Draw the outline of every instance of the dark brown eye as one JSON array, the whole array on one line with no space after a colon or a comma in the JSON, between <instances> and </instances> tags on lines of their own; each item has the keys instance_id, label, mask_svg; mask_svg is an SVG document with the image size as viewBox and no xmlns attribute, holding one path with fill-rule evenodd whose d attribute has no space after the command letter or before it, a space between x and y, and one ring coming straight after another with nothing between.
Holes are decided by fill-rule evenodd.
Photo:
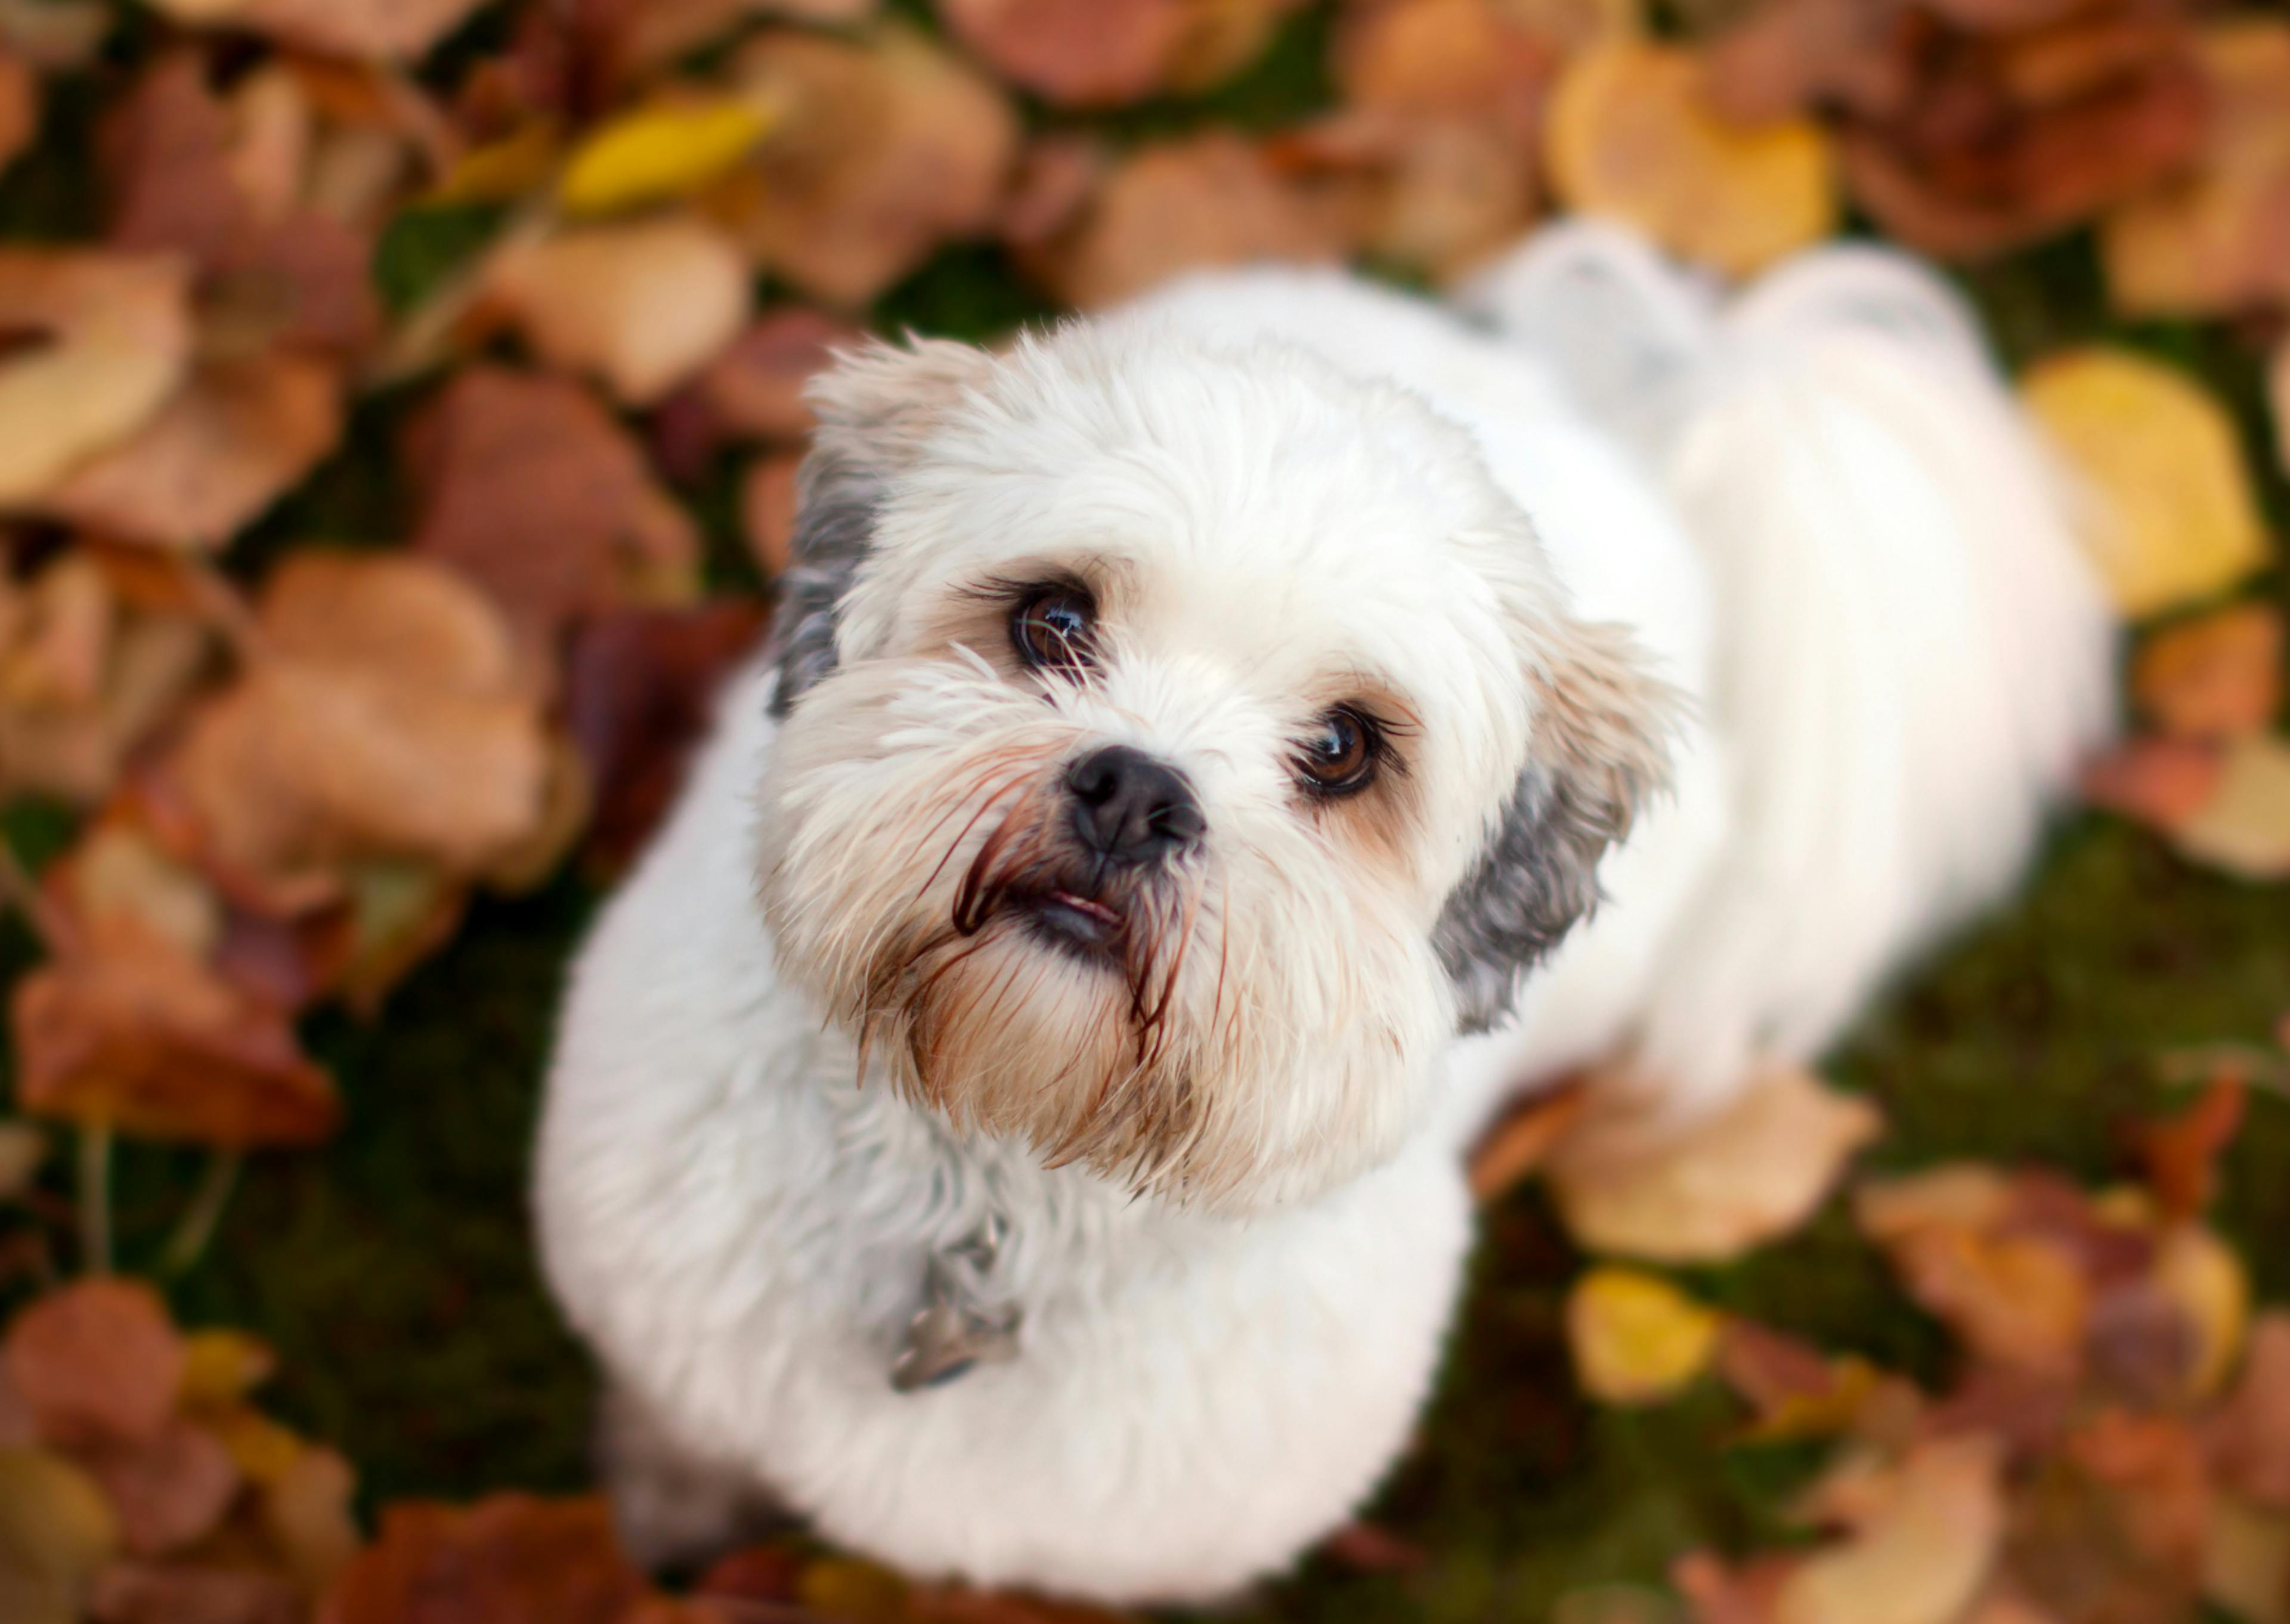
<instances>
[{"instance_id":1,"label":"dark brown eye","mask_svg":"<svg viewBox=\"0 0 2290 1624\"><path fill-rule=\"evenodd\" d=\"M1358 792L1373 780L1381 754L1379 732L1372 720L1349 707L1336 707L1320 718L1313 732L1302 740L1297 758L1298 770L1306 786L1316 793L1337 796Z\"/></svg>"},{"instance_id":2,"label":"dark brown eye","mask_svg":"<svg viewBox=\"0 0 2290 1624\"><path fill-rule=\"evenodd\" d=\"M1038 588L1019 602L1011 617L1012 641L1022 660L1033 668L1071 673L1093 664L1090 644L1095 620L1095 603L1087 592L1077 587L1061 586Z\"/></svg>"}]
</instances>

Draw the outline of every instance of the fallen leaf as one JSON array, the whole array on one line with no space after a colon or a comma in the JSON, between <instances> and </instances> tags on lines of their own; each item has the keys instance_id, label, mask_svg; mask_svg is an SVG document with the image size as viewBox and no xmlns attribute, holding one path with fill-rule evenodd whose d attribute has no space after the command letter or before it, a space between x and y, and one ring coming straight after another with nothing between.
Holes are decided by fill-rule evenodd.
<instances>
[{"instance_id":1,"label":"fallen leaf","mask_svg":"<svg viewBox=\"0 0 2290 1624\"><path fill-rule=\"evenodd\" d=\"M2203 1592L2206 1597L2246 1624L2290 1624L2290 1515L2261 1510L2232 1495L2221 1495L2214 1501L2207 1528L2203 1560Z\"/></svg>"},{"instance_id":2,"label":"fallen leaf","mask_svg":"<svg viewBox=\"0 0 2290 1624\"><path fill-rule=\"evenodd\" d=\"M1673 1263L1730 1259L1802 1225L1827 1196L1850 1156L1881 1132L1881 1117L1868 1101L1830 1091L1808 1074L1778 1068L1768 1071L1721 1112L1653 1142L1629 1119L1603 1119L1594 1108L1580 1132L1563 1142L1549 1165L1552 1193L1570 1232L1588 1249Z\"/></svg>"},{"instance_id":3,"label":"fallen leaf","mask_svg":"<svg viewBox=\"0 0 2290 1624\"><path fill-rule=\"evenodd\" d=\"M239 1474L228 1452L205 1428L179 1416L171 1418L151 1436L129 1442L105 1440L76 1446L71 1454L103 1490L118 1517L125 1546L134 1555L149 1557L177 1551L208 1535L220 1523L237 1492Z\"/></svg>"},{"instance_id":4,"label":"fallen leaf","mask_svg":"<svg viewBox=\"0 0 2290 1624\"><path fill-rule=\"evenodd\" d=\"M1695 1624L1774 1624L1774 1605L1780 1588L1798 1564L1795 1557L1768 1556L1752 1559L1737 1570L1708 1551L1691 1551L1675 1560L1670 1568L1670 1581L1689 1604Z\"/></svg>"},{"instance_id":5,"label":"fallen leaf","mask_svg":"<svg viewBox=\"0 0 2290 1624\"><path fill-rule=\"evenodd\" d=\"M332 1133L340 1108L329 1078L302 1054L292 1025L280 1012L220 978L159 938L121 934L106 942L103 952L44 965L18 982L12 999L20 1104L31 1114L112 1124L125 1134L237 1148L316 1143Z\"/></svg>"},{"instance_id":6,"label":"fallen leaf","mask_svg":"<svg viewBox=\"0 0 2290 1624\"><path fill-rule=\"evenodd\" d=\"M769 108L747 99L693 96L660 102L625 112L588 135L570 154L556 190L560 206L573 215L605 214L685 196L696 193L748 155L772 126Z\"/></svg>"},{"instance_id":7,"label":"fallen leaf","mask_svg":"<svg viewBox=\"0 0 2290 1624\"><path fill-rule=\"evenodd\" d=\"M1774 1624L1951 1624L1975 1597L1993 1564L2006 1527L1998 1451L1990 1439L1966 1436L1937 1440L1915 1448L1893 1469L1883 1502L1840 1545L1815 1552L1782 1582L1774 1601Z\"/></svg>"},{"instance_id":8,"label":"fallen leaf","mask_svg":"<svg viewBox=\"0 0 2290 1624\"><path fill-rule=\"evenodd\" d=\"M2217 20L2200 31L2197 48L2208 114L2190 171L2128 200L2102 221L2100 244L2110 302L2126 316L2217 315L2290 295L2290 28L2278 18L2246 13Z\"/></svg>"},{"instance_id":9,"label":"fallen leaf","mask_svg":"<svg viewBox=\"0 0 2290 1624\"><path fill-rule=\"evenodd\" d=\"M1832 1359L1813 1346L1735 1316L1723 1324L1714 1362L1724 1383L1755 1411L1756 1420L1747 1436L1765 1442L1840 1436L1858 1428L1887 1380L1864 1360L1852 1356Z\"/></svg>"},{"instance_id":10,"label":"fallen leaf","mask_svg":"<svg viewBox=\"0 0 2290 1624\"><path fill-rule=\"evenodd\" d=\"M760 604L733 599L687 610L619 612L590 620L574 639L566 680L565 711L568 728L599 791L589 842L592 859L610 873L633 860L666 813L682 783L685 764L713 721L717 690L758 644L766 620Z\"/></svg>"},{"instance_id":11,"label":"fallen leaf","mask_svg":"<svg viewBox=\"0 0 2290 1624\"><path fill-rule=\"evenodd\" d=\"M575 617L633 603L683 599L695 592L699 543L690 522L655 484L635 445L593 397L572 382L480 365L463 370L418 423L408 440L408 459L424 501L414 552L452 568L486 591L543 665L553 668L556 641Z\"/></svg>"},{"instance_id":12,"label":"fallen leaf","mask_svg":"<svg viewBox=\"0 0 2290 1624\"><path fill-rule=\"evenodd\" d=\"M383 1511L379 1538L339 1572L321 1609L321 1624L401 1624L415 1616L484 1620L485 1624L613 1624L647 1590L644 1580L621 1552L607 1506L601 1500L547 1500L515 1493L497 1494L466 1508L401 1501Z\"/></svg>"},{"instance_id":13,"label":"fallen leaf","mask_svg":"<svg viewBox=\"0 0 2290 1624\"><path fill-rule=\"evenodd\" d=\"M1453 284L1516 239L1533 217L1537 198L1533 149L1491 120L1414 116L1370 109L1349 114L1277 137L1265 150L1279 173L1306 194L1333 225L1335 237L1379 260L1419 271L1437 284Z\"/></svg>"},{"instance_id":14,"label":"fallen leaf","mask_svg":"<svg viewBox=\"0 0 2290 1624\"><path fill-rule=\"evenodd\" d=\"M2242 1372L2223 1405L2213 1415L2206 1433L2220 1483L2255 1506L2270 1511L2290 1513L2290 1315L2271 1309L2260 1315L2250 1330Z\"/></svg>"},{"instance_id":15,"label":"fallen leaf","mask_svg":"<svg viewBox=\"0 0 2290 1624\"><path fill-rule=\"evenodd\" d=\"M2196 860L2246 878L2266 880L2290 875L2290 745L2273 735L2238 740L2228 748L2215 791L2200 809L2170 832L2174 843L2183 854Z\"/></svg>"},{"instance_id":16,"label":"fallen leaf","mask_svg":"<svg viewBox=\"0 0 2290 1624\"><path fill-rule=\"evenodd\" d=\"M752 18L774 18L834 26L861 23L878 13L883 0L625 0L592 8L585 19L595 26L597 51L622 78L641 78L649 71L718 42Z\"/></svg>"},{"instance_id":17,"label":"fallen leaf","mask_svg":"<svg viewBox=\"0 0 2290 1624\"><path fill-rule=\"evenodd\" d=\"M1581 1087L1565 1087L1532 1095L1504 1114L1483 1136L1469 1159L1468 1178L1474 1198L1483 1204L1493 1201L1519 1183L1546 1163L1580 1117L1587 1099Z\"/></svg>"},{"instance_id":18,"label":"fallen leaf","mask_svg":"<svg viewBox=\"0 0 2290 1624\"><path fill-rule=\"evenodd\" d=\"M748 314L749 277L741 252L723 232L693 217L667 215L569 228L540 239L511 243L494 259L486 280L488 304L513 324L539 356L556 367L596 374L625 403L650 405L709 361L733 340Z\"/></svg>"},{"instance_id":19,"label":"fallen leaf","mask_svg":"<svg viewBox=\"0 0 2290 1624\"><path fill-rule=\"evenodd\" d=\"M304 1612L292 1585L275 1574L241 1568L122 1562L110 1564L98 1572L87 1604L90 1624L300 1624Z\"/></svg>"},{"instance_id":20,"label":"fallen leaf","mask_svg":"<svg viewBox=\"0 0 2290 1624\"><path fill-rule=\"evenodd\" d=\"M2162 1566L2192 1576L2200 1572L2212 1508L2212 1493L2202 1451L2193 1433L2175 1418L2134 1414L2110 1408L2097 1414L2067 1439L2065 1456L2111 1492L2119 1524L2142 1554Z\"/></svg>"},{"instance_id":21,"label":"fallen leaf","mask_svg":"<svg viewBox=\"0 0 2290 1624\"><path fill-rule=\"evenodd\" d=\"M413 969L452 939L465 916L468 897L467 884L434 863L373 859L348 865L344 876L351 903L351 933L348 954L333 978L334 988L351 1012L370 1018L378 1014L389 992Z\"/></svg>"},{"instance_id":22,"label":"fallen leaf","mask_svg":"<svg viewBox=\"0 0 2290 1624\"><path fill-rule=\"evenodd\" d=\"M226 28L262 35L316 52L362 58L409 60L421 56L476 9L481 0L152 0L155 8L179 22L193 27Z\"/></svg>"},{"instance_id":23,"label":"fallen leaf","mask_svg":"<svg viewBox=\"0 0 2290 1624\"><path fill-rule=\"evenodd\" d=\"M308 1594L322 1595L358 1552L362 1542L352 1507L356 1474L340 1454L324 1447L304 1447L295 1452L288 1464L261 1484L260 1522L296 1583Z\"/></svg>"},{"instance_id":24,"label":"fallen leaf","mask_svg":"<svg viewBox=\"0 0 2290 1624\"><path fill-rule=\"evenodd\" d=\"M1060 300L1088 309L1117 304L1183 271L1267 260L1315 262L1336 259L1344 246L1337 224L1283 178L1264 152L1228 131L1213 132L1139 148L1112 172L1093 202L1065 233L1020 254L1026 270Z\"/></svg>"},{"instance_id":25,"label":"fallen leaf","mask_svg":"<svg viewBox=\"0 0 2290 1624\"><path fill-rule=\"evenodd\" d=\"M85 708L99 697L118 620L116 596L99 564L84 552L60 555L40 572L28 591L12 600L12 635L0 663L0 702L24 708Z\"/></svg>"},{"instance_id":26,"label":"fallen leaf","mask_svg":"<svg viewBox=\"0 0 2290 1624\"><path fill-rule=\"evenodd\" d=\"M2194 1355L2187 1385L2188 1396L2206 1397L2219 1389L2244 1350L2250 1318L2250 1286L2247 1274L2238 1254L2212 1231L2193 1224L2175 1227L2164 1241L2156 1265L2156 1285L2178 1309L2194 1332Z\"/></svg>"},{"instance_id":27,"label":"fallen leaf","mask_svg":"<svg viewBox=\"0 0 2290 1624\"><path fill-rule=\"evenodd\" d=\"M743 91L783 108L783 119L743 173L716 191L714 206L757 259L802 291L831 304L852 308L867 303L917 266L941 243L982 231L992 224L1018 145L1018 122L1000 92L955 58L907 28L882 25L849 39L774 30L752 42L734 59L733 77Z\"/></svg>"},{"instance_id":28,"label":"fallen leaf","mask_svg":"<svg viewBox=\"0 0 2290 1624\"><path fill-rule=\"evenodd\" d=\"M14 1624L80 1624L82 1605L95 1574L117 1547L116 1524L100 1491L77 1467L42 1449L0 1447L0 1614Z\"/></svg>"},{"instance_id":29,"label":"fallen leaf","mask_svg":"<svg viewBox=\"0 0 2290 1624\"><path fill-rule=\"evenodd\" d=\"M1524 6L1501 0L1380 0L1347 8L1340 15L1328 63L1342 100L1352 110L1484 124L1516 147L1531 147L1563 54L1551 36L1535 28Z\"/></svg>"},{"instance_id":30,"label":"fallen leaf","mask_svg":"<svg viewBox=\"0 0 2290 1624\"><path fill-rule=\"evenodd\" d=\"M180 1395L183 1406L194 1410L235 1404L276 1372L277 1360L273 1348L245 1332L228 1329L211 1329L190 1333L185 1340L185 1362Z\"/></svg>"},{"instance_id":31,"label":"fallen leaf","mask_svg":"<svg viewBox=\"0 0 2290 1624\"><path fill-rule=\"evenodd\" d=\"M148 1440L167 1423L180 1386L186 1356L183 1343L156 1292L140 1283L96 1277L76 1283L39 1298L15 1316L0 1347L11 1383L30 1408L44 1437L57 1441Z\"/></svg>"},{"instance_id":32,"label":"fallen leaf","mask_svg":"<svg viewBox=\"0 0 2290 1624\"><path fill-rule=\"evenodd\" d=\"M1943 1163L1910 1174L1863 1180L1854 1193L1854 1220L1864 1236L1880 1246L1888 1245L1918 1230L1934 1227L1982 1231L2005 1220L2012 1205L2012 1186L1999 1171L1982 1163Z\"/></svg>"},{"instance_id":33,"label":"fallen leaf","mask_svg":"<svg viewBox=\"0 0 2290 1624\"><path fill-rule=\"evenodd\" d=\"M2119 608L2133 618L2148 615L2222 591L2267 562L2268 548L2233 423L2218 402L2182 372L2126 350L2094 346L2057 355L2034 367L2021 380L2022 397L2092 496L2080 536Z\"/></svg>"},{"instance_id":34,"label":"fallen leaf","mask_svg":"<svg viewBox=\"0 0 2290 1624\"><path fill-rule=\"evenodd\" d=\"M861 329L835 316L803 307L785 306L765 312L712 361L691 386L720 425L733 434L767 439L797 439L810 433L814 420L804 393L810 380L831 364L835 348L855 346L864 335Z\"/></svg>"},{"instance_id":35,"label":"fallen leaf","mask_svg":"<svg viewBox=\"0 0 2290 1624\"><path fill-rule=\"evenodd\" d=\"M1592 47L1569 63L1551 105L1543 148L1553 187L1570 209L1622 219L1679 257L1738 278L1832 233L1838 221L1833 160L1821 128L1801 118L1749 127L1726 124L1708 106L1697 61L1681 50L1645 42L1618 41Z\"/></svg>"},{"instance_id":36,"label":"fallen leaf","mask_svg":"<svg viewBox=\"0 0 2290 1624\"><path fill-rule=\"evenodd\" d=\"M2080 789L2088 802L2169 835L2185 826L2217 796L2225 772L2222 752L2207 743L2156 737L2130 739L2085 765L2079 779Z\"/></svg>"},{"instance_id":37,"label":"fallen leaf","mask_svg":"<svg viewBox=\"0 0 2290 1624\"><path fill-rule=\"evenodd\" d=\"M0 39L33 66L46 73L84 68L92 65L117 18L103 0L0 0Z\"/></svg>"},{"instance_id":38,"label":"fallen leaf","mask_svg":"<svg viewBox=\"0 0 2290 1624\"><path fill-rule=\"evenodd\" d=\"M125 818L108 818L100 821L42 876L44 884L82 932L100 941L122 924L165 940L193 959L205 960L220 941L223 925L222 902L204 878L163 850L140 825Z\"/></svg>"},{"instance_id":39,"label":"fallen leaf","mask_svg":"<svg viewBox=\"0 0 2290 1624\"><path fill-rule=\"evenodd\" d=\"M771 453L754 461L741 478L740 492L741 531L754 560L765 581L776 581L789 568L799 498L800 473L804 460L800 453Z\"/></svg>"},{"instance_id":40,"label":"fallen leaf","mask_svg":"<svg viewBox=\"0 0 2290 1624\"><path fill-rule=\"evenodd\" d=\"M125 441L81 466L39 502L42 512L111 537L180 548L218 548L303 479L339 441L343 423L339 386L333 369L318 360L280 353L242 360L203 363L172 400Z\"/></svg>"},{"instance_id":41,"label":"fallen leaf","mask_svg":"<svg viewBox=\"0 0 2290 1624\"><path fill-rule=\"evenodd\" d=\"M2132 688L2135 703L2165 733L2184 740L2224 740L2262 733L2270 727L2280 704L2284 632L2280 612L2270 604L2252 603L2235 605L2168 628L2142 649L2133 669Z\"/></svg>"},{"instance_id":42,"label":"fallen leaf","mask_svg":"<svg viewBox=\"0 0 2290 1624\"><path fill-rule=\"evenodd\" d=\"M19 1199L31 1188L42 1165L45 1163L50 1147L47 1134L29 1122L0 1120L0 1202ZM0 1427L0 1442L8 1442L5 1427ZM0 1409L5 1409L5 1399L0 1399ZM0 1382L4 1382L4 1372L0 1372Z\"/></svg>"},{"instance_id":43,"label":"fallen leaf","mask_svg":"<svg viewBox=\"0 0 2290 1624\"><path fill-rule=\"evenodd\" d=\"M508 622L490 601L454 572L414 556L306 548L284 559L263 585L259 612L260 631L272 654L333 669L361 673L470 699L509 699L528 690Z\"/></svg>"},{"instance_id":44,"label":"fallen leaf","mask_svg":"<svg viewBox=\"0 0 2290 1624\"><path fill-rule=\"evenodd\" d=\"M21 248L0 249L0 331L11 335L0 367L0 501L19 506L42 497L82 461L127 439L160 409L185 376L191 338L184 268L163 258Z\"/></svg>"},{"instance_id":45,"label":"fallen leaf","mask_svg":"<svg viewBox=\"0 0 2290 1624\"><path fill-rule=\"evenodd\" d=\"M951 33L1005 78L1061 107L1107 107L1139 100L1165 86L1187 35L1190 8L1186 0L936 0L936 10Z\"/></svg>"},{"instance_id":46,"label":"fallen leaf","mask_svg":"<svg viewBox=\"0 0 2290 1624\"><path fill-rule=\"evenodd\" d=\"M2208 1207L2216 1192L2219 1160L2240 1132L2247 1109L2247 1088L2238 1076L2226 1075L2214 1079L2191 1105L2174 1117L2134 1124L2130 1136L2147 1173L2147 1180L2165 1217L2176 1220L2197 1217Z\"/></svg>"},{"instance_id":47,"label":"fallen leaf","mask_svg":"<svg viewBox=\"0 0 2290 1624\"><path fill-rule=\"evenodd\" d=\"M2031 1236L1987 1235L1936 1225L1910 1231L1887 1248L1910 1294L1929 1312L1948 1324L1967 1348L1982 1357L2056 1379L2071 1378L2080 1368L2091 1308L2091 1287L2071 1252L2051 1240Z\"/></svg>"},{"instance_id":48,"label":"fallen leaf","mask_svg":"<svg viewBox=\"0 0 2290 1624\"><path fill-rule=\"evenodd\" d=\"M1657 1276L1605 1265L1585 1273L1569 1292L1565 1312L1567 1339L1581 1386L1593 1397L1609 1404L1631 1405L1658 1402L1676 1395L1707 1371L1717 1348L1720 1318Z\"/></svg>"},{"instance_id":49,"label":"fallen leaf","mask_svg":"<svg viewBox=\"0 0 2290 1624\"><path fill-rule=\"evenodd\" d=\"M4 170L31 145L38 129L41 112L39 83L30 61L15 51L0 45L0 170Z\"/></svg>"},{"instance_id":50,"label":"fallen leaf","mask_svg":"<svg viewBox=\"0 0 2290 1624\"><path fill-rule=\"evenodd\" d=\"M176 712L209 663L213 640L209 628L188 616L131 614L110 638L98 695L86 704L0 707L0 779L11 791L43 793L84 805L100 800L115 788L128 753Z\"/></svg>"}]
</instances>

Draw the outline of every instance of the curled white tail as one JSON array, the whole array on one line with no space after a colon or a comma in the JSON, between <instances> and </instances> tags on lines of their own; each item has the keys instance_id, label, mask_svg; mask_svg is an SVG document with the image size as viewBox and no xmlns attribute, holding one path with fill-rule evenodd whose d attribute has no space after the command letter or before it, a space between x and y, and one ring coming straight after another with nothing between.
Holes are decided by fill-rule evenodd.
<instances>
[{"instance_id":1,"label":"curled white tail","mask_svg":"<svg viewBox=\"0 0 2290 1624\"><path fill-rule=\"evenodd\" d=\"M1726 854L1670 947L1637 1036L1637 1066L1684 1109L1723 1098L1756 1053L1808 1059L1824 1046L1890 967L2011 884L2078 761L2112 725L2112 620L2070 530L2068 491L1989 363L1972 318L1936 276L1899 254L1846 246L1803 255L1729 304L1617 227L1578 222L1541 234L1472 289L1466 302L1558 370L1581 404L1644 454L1710 561L1720 629L1710 716L1728 765L1734 827Z\"/></svg>"}]
</instances>

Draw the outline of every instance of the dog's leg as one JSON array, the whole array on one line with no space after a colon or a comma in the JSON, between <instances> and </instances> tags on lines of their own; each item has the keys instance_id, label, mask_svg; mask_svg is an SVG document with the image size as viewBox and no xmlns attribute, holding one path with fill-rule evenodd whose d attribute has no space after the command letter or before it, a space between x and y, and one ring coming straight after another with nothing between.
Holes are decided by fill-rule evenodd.
<instances>
[{"instance_id":1,"label":"dog's leg","mask_svg":"<svg viewBox=\"0 0 2290 1624\"><path fill-rule=\"evenodd\" d=\"M767 1532L785 1515L753 1477L738 1468L699 1455L672 1437L646 1404L622 1386L609 1386L599 1404L596 1444L599 1470L610 1493L620 1533L632 1558L648 1569L695 1565Z\"/></svg>"}]
</instances>

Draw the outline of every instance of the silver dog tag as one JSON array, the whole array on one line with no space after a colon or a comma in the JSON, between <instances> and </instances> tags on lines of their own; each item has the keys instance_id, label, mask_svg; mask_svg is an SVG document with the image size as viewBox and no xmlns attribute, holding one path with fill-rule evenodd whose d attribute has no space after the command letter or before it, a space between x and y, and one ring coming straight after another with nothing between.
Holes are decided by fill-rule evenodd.
<instances>
[{"instance_id":1,"label":"silver dog tag","mask_svg":"<svg viewBox=\"0 0 2290 1624\"><path fill-rule=\"evenodd\" d=\"M988 1302L988 1278L1006 1232L1006 1223L998 1216L990 1217L972 1237L933 1255L925 1278L925 1305L909 1323L903 1348L891 1372L893 1389L909 1392L953 1381L980 1364L1007 1362L1016 1356L1021 1311L1016 1304Z\"/></svg>"}]
</instances>

